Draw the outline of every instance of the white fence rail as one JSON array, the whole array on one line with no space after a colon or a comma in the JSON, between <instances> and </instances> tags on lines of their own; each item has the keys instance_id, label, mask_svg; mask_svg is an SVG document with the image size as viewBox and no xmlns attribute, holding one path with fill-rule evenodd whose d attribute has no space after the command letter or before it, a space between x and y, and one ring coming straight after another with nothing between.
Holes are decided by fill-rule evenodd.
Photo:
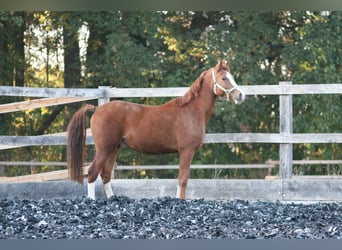
<instances>
[{"instance_id":1,"label":"white fence rail","mask_svg":"<svg viewBox=\"0 0 342 250\"><path fill-rule=\"evenodd\" d=\"M206 134L204 143L275 143L280 144L280 178L284 179L288 179L292 178L292 167L293 161L292 156L293 144L298 143L342 143L342 133L314 133L294 134L292 126L293 119L292 112L292 95L321 94L342 94L342 84L310 84L292 85L292 82L280 82L279 85L266 85L240 86L247 95L279 95L280 128L278 133L216 133ZM97 89L76 89L54 88L40 88L12 87L0 86L0 95L7 96L19 96L48 98L50 99L40 99L21 103L0 105L0 113L12 112L29 108L34 108L48 106L93 99L98 99L99 105L107 102L112 98L143 97L176 97L184 94L188 88L118 88L100 87ZM5 149L33 145L65 145L66 141L65 131L61 133L37 136L8 136L4 135L0 136L0 150ZM89 130L87 136L86 144L94 144Z\"/></svg>"}]
</instances>

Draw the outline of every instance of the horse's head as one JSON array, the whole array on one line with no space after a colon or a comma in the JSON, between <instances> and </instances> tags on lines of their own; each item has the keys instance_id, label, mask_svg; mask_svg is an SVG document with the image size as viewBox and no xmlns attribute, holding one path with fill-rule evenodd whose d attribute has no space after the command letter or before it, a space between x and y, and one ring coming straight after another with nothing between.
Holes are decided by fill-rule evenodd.
<instances>
[{"instance_id":1,"label":"horse's head","mask_svg":"<svg viewBox=\"0 0 342 250\"><path fill-rule=\"evenodd\" d=\"M245 93L239 88L234 79L234 78L230 72L230 69L228 63L225 63L221 61L211 70L211 72L213 83L213 90L215 94L215 95L219 96L224 97L229 101L233 102L236 104L241 104L245 99Z\"/></svg>"}]
</instances>

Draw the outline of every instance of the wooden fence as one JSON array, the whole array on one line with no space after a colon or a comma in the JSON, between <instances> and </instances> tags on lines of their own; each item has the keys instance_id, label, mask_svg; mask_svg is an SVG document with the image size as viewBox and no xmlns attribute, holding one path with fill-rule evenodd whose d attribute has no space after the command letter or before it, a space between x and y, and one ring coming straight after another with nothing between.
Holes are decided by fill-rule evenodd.
<instances>
[{"instance_id":1,"label":"wooden fence","mask_svg":"<svg viewBox=\"0 0 342 250\"><path fill-rule=\"evenodd\" d=\"M293 133L292 95L319 94L342 94L342 84L310 84L292 85L292 82L280 82L279 85L265 85L241 86L241 89L248 95L279 95L279 100L280 124L279 133L209 133L205 135L204 143L273 143L280 144L280 158L278 163L280 167L279 174L281 179L291 179L293 171L293 144L298 143L342 143L342 133ZM76 89L54 88L40 88L12 87L0 86L0 95L5 96L40 97L42 99L35 99L30 101L0 105L0 113L13 112L28 109L57 105L94 99L98 99L99 106L113 98L142 97L176 97L184 94L188 88L119 88L99 87L96 89ZM65 132L53 134L36 136L0 136L0 150L31 145L65 145L66 141L66 136ZM249 165L250 168L257 167L274 167L273 163ZM87 144L94 144L89 130L87 133ZM236 165L226 165L226 168L239 167ZM215 165L215 168L225 168L224 165L220 166ZM9 163L1 162L1 165L12 165ZM214 167L212 165L205 167Z\"/></svg>"}]
</instances>

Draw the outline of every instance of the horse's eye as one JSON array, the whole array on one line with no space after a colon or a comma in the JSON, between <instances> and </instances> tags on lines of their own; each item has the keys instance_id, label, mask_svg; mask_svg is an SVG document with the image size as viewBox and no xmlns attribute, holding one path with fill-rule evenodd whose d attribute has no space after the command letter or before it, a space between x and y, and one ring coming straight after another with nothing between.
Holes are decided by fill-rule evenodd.
<instances>
[{"instance_id":1,"label":"horse's eye","mask_svg":"<svg viewBox=\"0 0 342 250\"><path fill-rule=\"evenodd\" d=\"M225 77L222 78L223 82L224 81L228 79Z\"/></svg>"}]
</instances>

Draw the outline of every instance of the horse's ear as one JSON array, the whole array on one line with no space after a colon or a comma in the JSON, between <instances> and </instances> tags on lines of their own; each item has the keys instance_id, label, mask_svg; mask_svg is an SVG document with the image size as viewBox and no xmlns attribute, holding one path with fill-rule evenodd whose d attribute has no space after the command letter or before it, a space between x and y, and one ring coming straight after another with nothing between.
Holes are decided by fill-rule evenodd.
<instances>
[{"instance_id":1,"label":"horse's ear","mask_svg":"<svg viewBox=\"0 0 342 250\"><path fill-rule=\"evenodd\" d=\"M229 64L227 60L220 60L215 67L216 72L218 72L223 69L224 70L230 71L230 69Z\"/></svg>"},{"instance_id":2,"label":"horse's ear","mask_svg":"<svg viewBox=\"0 0 342 250\"><path fill-rule=\"evenodd\" d=\"M215 71L218 72L222 69L223 63L222 59L221 61L220 59L215 67Z\"/></svg>"},{"instance_id":3,"label":"horse's ear","mask_svg":"<svg viewBox=\"0 0 342 250\"><path fill-rule=\"evenodd\" d=\"M229 72L230 72L230 66L228 60L225 60L224 62L226 70Z\"/></svg>"}]
</instances>

